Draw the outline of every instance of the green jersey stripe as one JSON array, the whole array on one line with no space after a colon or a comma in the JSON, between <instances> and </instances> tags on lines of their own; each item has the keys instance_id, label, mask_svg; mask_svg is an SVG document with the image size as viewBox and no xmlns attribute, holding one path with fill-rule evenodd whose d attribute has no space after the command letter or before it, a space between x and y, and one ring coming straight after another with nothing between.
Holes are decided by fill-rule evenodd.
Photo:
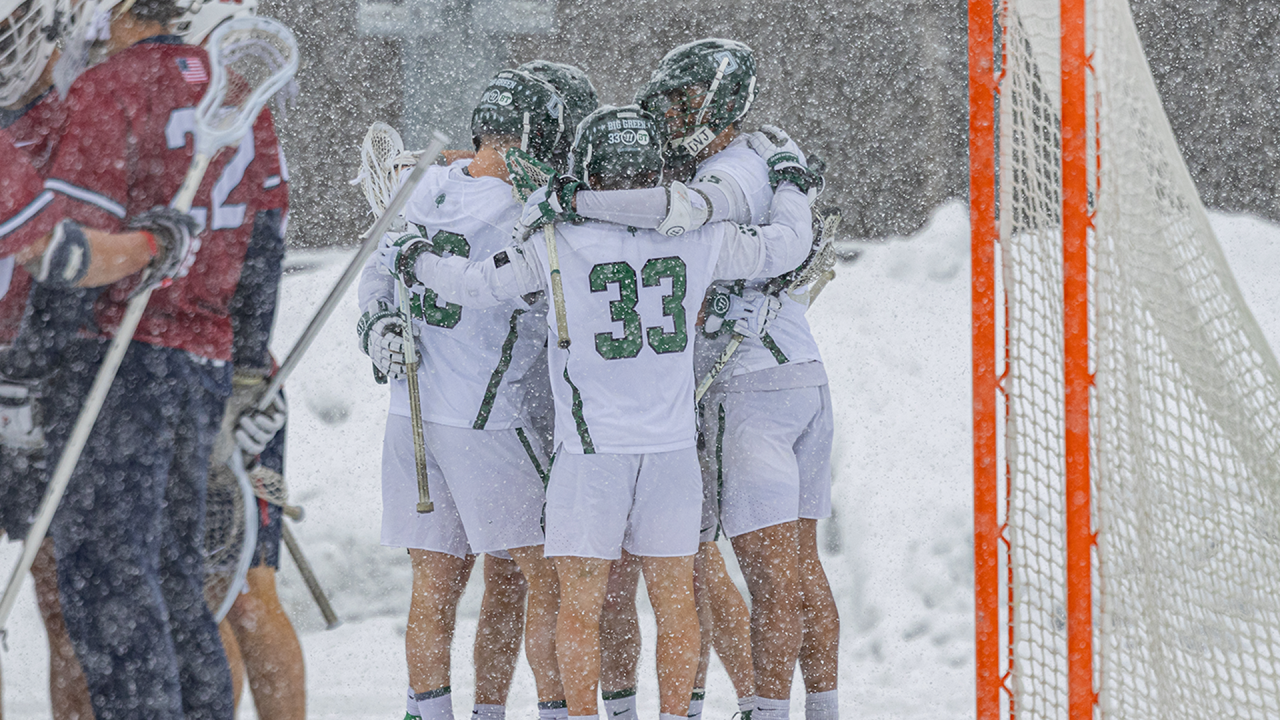
<instances>
[{"instance_id":1,"label":"green jersey stripe","mask_svg":"<svg viewBox=\"0 0 1280 720\"><path fill-rule=\"evenodd\" d=\"M572 391L572 403L571 410L583 449L584 454L594 454L595 450L583 412L583 402L578 387L571 381L566 364L563 374L565 381L569 384Z\"/></svg>"},{"instance_id":2,"label":"green jersey stripe","mask_svg":"<svg viewBox=\"0 0 1280 720\"><path fill-rule=\"evenodd\" d=\"M541 465L528 438L523 428L516 428L516 433L535 469L542 481L545 487L549 481L549 474Z\"/></svg>"},{"instance_id":3,"label":"green jersey stripe","mask_svg":"<svg viewBox=\"0 0 1280 720\"><path fill-rule=\"evenodd\" d=\"M517 322L520 315L527 311L523 309L518 309L513 312L509 322L510 328L502 346L500 358L487 386L477 417L473 424L473 429L484 429L493 407L502 380L512 361L513 350L518 338Z\"/></svg>"},{"instance_id":4,"label":"green jersey stripe","mask_svg":"<svg viewBox=\"0 0 1280 720\"><path fill-rule=\"evenodd\" d=\"M766 332L761 334L761 342L772 355L779 365L788 363L788 359L781 349L769 334Z\"/></svg>"}]
</instances>

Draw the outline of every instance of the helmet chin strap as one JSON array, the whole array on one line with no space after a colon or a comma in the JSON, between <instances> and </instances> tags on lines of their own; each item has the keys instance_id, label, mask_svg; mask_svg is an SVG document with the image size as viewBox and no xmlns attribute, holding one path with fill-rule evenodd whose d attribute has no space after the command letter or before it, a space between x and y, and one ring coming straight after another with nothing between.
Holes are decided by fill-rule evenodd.
<instances>
[{"instance_id":1,"label":"helmet chin strap","mask_svg":"<svg viewBox=\"0 0 1280 720\"><path fill-rule=\"evenodd\" d=\"M713 142L718 135L711 128L703 124L707 112L710 107L728 66L730 59L727 55L721 59L714 77L704 96L704 100L695 119L694 125L696 129L680 143L691 156L695 156Z\"/></svg>"}]
</instances>

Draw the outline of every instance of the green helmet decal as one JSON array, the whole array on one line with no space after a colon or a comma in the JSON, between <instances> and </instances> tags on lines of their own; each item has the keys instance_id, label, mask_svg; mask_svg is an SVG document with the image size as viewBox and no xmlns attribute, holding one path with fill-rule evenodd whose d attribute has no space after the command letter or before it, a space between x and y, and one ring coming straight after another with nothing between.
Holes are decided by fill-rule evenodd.
<instances>
[{"instance_id":1,"label":"green helmet decal","mask_svg":"<svg viewBox=\"0 0 1280 720\"><path fill-rule=\"evenodd\" d=\"M542 161L549 160L561 139L568 131L564 101L551 85L522 70L505 70L495 75L486 86L472 115L472 131L474 144L479 150L482 135L512 136L520 140L519 148Z\"/></svg>"},{"instance_id":2,"label":"green helmet decal","mask_svg":"<svg viewBox=\"0 0 1280 720\"><path fill-rule=\"evenodd\" d=\"M657 118L665 118L668 128L668 149L678 154L696 155L713 141L724 130L742 119L750 109L756 90L756 69L752 50L745 44L731 40L710 38L692 42L673 49L663 58L649 80L636 95L636 103Z\"/></svg>"},{"instance_id":3,"label":"green helmet decal","mask_svg":"<svg viewBox=\"0 0 1280 720\"><path fill-rule=\"evenodd\" d=\"M594 176L635 178L650 174L656 183L663 169L661 130L651 115L636 105L618 107L605 105L587 116L578 126L570 157L572 173L590 185L590 178Z\"/></svg>"},{"instance_id":4,"label":"green helmet decal","mask_svg":"<svg viewBox=\"0 0 1280 720\"><path fill-rule=\"evenodd\" d=\"M521 65L516 69L524 71L550 84L563 99L565 103L565 124L567 129L554 151L552 160L554 165L562 172L568 172L568 153L573 140L573 132L580 121L599 107L598 94L586 73L575 66L543 60L534 60Z\"/></svg>"}]
</instances>

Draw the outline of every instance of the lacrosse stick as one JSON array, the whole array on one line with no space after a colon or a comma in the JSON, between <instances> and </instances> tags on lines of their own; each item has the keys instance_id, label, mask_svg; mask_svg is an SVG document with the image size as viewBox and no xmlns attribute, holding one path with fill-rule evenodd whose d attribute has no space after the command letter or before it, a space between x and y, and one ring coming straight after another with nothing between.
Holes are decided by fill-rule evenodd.
<instances>
[{"instance_id":1,"label":"lacrosse stick","mask_svg":"<svg viewBox=\"0 0 1280 720\"><path fill-rule=\"evenodd\" d=\"M310 564L305 557L295 537L286 523L281 525L282 539L320 611L326 622L326 629L331 630L341 625L341 621L337 616L318 581Z\"/></svg>"},{"instance_id":2,"label":"lacrosse stick","mask_svg":"<svg viewBox=\"0 0 1280 720\"><path fill-rule=\"evenodd\" d=\"M254 17L228 20L215 31L207 43L211 78L195 112L194 155L189 170L170 207L188 212L212 158L221 148L237 144L249 131L267 101L290 81L298 68L298 51L293 33L284 25L266 18ZM25 576L46 533L149 300L154 285L133 296L116 331L59 460L34 521L24 541L23 553L0 602L0 630L4 627Z\"/></svg>"},{"instance_id":3,"label":"lacrosse stick","mask_svg":"<svg viewBox=\"0 0 1280 720\"><path fill-rule=\"evenodd\" d=\"M227 463L210 472L206 501L205 574L204 592L206 601L214 615L215 622L222 622L242 588L256 551L258 524L257 512L258 504L254 488L245 469L243 457L239 448L235 448ZM228 515L225 521L216 523L212 520Z\"/></svg>"},{"instance_id":4,"label":"lacrosse stick","mask_svg":"<svg viewBox=\"0 0 1280 720\"><path fill-rule=\"evenodd\" d=\"M355 255L341 276L264 390L255 406L263 411L269 407L275 394L297 365L341 300L346 291L360 274L367 259L375 251L383 236L396 220L426 171L426 167L432 164L449 142L448 137L436 131L426 150L419 154L416 163L385 209L372 226L362 237L362 242Z\"/></svg>"},{"instance_id":5,"label":"lacrosse stick","mask_svg":"<svg viewBox=\"0 0 1280 720\"><path fill-rule=\"evenodd\" d=\"M547 185L554 170L549 166L540 162L518 148L511 148L505 152L504 157L513 184L513 194L519 202L524 203L535 189ZM569 349L570 343L561 274L558 258L556 237L553 223L546 223L543 228L550 268L551 291L556 319L558 346L562 349Z\"/></svg>"},{"instance_id":6,"label":"lacrosse stick","mask_svg":"<svg viewBox=\"0 0 1280 720\"><path fill-rule=\"evenodd\" d=\"M814 300L830 279L829 274L834 266L835 258L832 241L839 226L842 217L838 208L830 208L815 212L815 222L818 226L817 239L808 257L797 269L769 281L763 290L764 294L777 297L784 291L790 293L813 282L815 286L809 293L809 301ZM745 339L744 335L735 332L719 358L696 388L695 403L700 402L716 379L727 365Z\"/></svg>"},{"instance_id":7,"label":"lacrosse stick","mask_svg":"<svg viewBox=\"0 0 1280 720\"><path fill-rule=\"evenodd\" d=\"M368 130L362 145L361 160L361 172L355 181L361 183L364 195L375 215L384 212L398 183L400 173L417 158L411 153L405 152L399 132L385 123L375 122ZM403 339L418 492L417 512L423 514L432 512L434 508L430 497L426 459L426 450L422 416L417 354L412 324L410 293L403 281L397 276L396 287L401 314L404 318Z\"/></svg>"}]
</instances>

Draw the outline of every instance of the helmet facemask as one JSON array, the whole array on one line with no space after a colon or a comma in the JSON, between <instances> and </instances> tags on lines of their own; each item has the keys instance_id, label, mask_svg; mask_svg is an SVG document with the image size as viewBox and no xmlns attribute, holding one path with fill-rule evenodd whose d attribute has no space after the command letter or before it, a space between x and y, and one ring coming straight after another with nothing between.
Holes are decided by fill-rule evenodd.
<instances>
[{"instance_id":1,"label":"helmet facemask","mask_svg":"<svg viewBox=\"0 0 1280 720\"><path fill-rule=\"evenodd\" d=\"M38 82L55 48L65 14L59 3L52 0L27 0L19 3L0 3L0 7L12 7L11 11L0 21L0 107L11 107L19 103Z\"/></svg>"}]
</instances>

